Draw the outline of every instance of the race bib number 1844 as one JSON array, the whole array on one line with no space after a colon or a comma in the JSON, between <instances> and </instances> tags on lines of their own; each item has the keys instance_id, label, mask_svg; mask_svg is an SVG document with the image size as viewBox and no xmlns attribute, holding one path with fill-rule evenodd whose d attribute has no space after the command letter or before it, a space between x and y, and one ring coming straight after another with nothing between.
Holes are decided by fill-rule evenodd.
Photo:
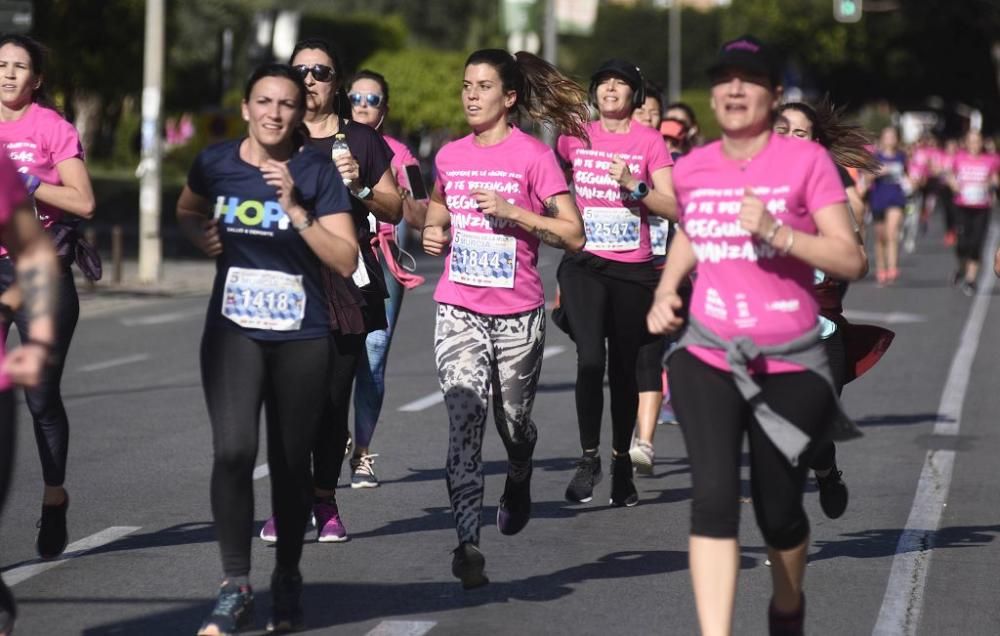
<instances>
[{"instance_id":1,"label":"race bib number 1844","mask_svg":"<svg viewBox=\"0 0 1000 636\"><path fill-rule=\"evenodd\" d=\"M512 236L470 232L456 229L453 236L449 274L449 279L454 282L481 287L513 288L516 265L516 239Z\"/></svg>"}]
</instances>

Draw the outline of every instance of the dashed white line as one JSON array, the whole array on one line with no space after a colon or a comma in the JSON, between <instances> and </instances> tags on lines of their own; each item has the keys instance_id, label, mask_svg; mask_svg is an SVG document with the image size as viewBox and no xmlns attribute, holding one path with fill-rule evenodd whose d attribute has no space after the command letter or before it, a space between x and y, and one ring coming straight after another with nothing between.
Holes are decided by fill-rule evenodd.
<instances>
[{"instance_id":1,"label":"dashed white line","mask_svg":"<svg viewBox=\"0 0 1000 636\"><path fill-rule=\"evenodd\" d=\"M422 636L431 630L438 623L431 621L402 621L395 620L391 621L383 621L371 630L364 636Z\"/></svg>"},{"instance_id":2,"label":"dashed white line","mask_svg":"<svg viewBox=\"0 0 1000 636\"><path fill-rule=\"evenodd\" d=\"M258 480L263 478L269 475L269 467L267 463L265 463L256 467L253 472L253 480Z\"/></svg>"},{"instance_id":3,"label":"dashed white line","mask_svg":"<svg viewBox=\"0 0 1000 636\"><path fill-rule=\"evenodd\" d=\"M56 559L46 561L36 560L21 566L15 567L3 572L3 578L7 585L12 586L22 582L32 577L56 567L70 560L81 556L95 549L111 543L140 529L140 527L122 526L124 527L112 527L68 545L63 555Z\"/></svg>"},{"instance_id":4,"label":"dashed white line","mask_svg":"<svg viewBox=\"0 0 1000 636\"><path fill-rule=\"evenodd\" d=\"M141 353L112 359L83 366L78 369L79 372L91 372L103 370L119 366L145 361L149 359L150 355L146 353Z\"/></svg>"},{"instance_id":5,"label":"dashed white line","mask_svg":"<svg viewBox=\"0 0 1000 636\"><path fill-rule=\"evenodd\" d=\"M904 529L898 541L886 590L872 636L914 636L918 631L924 598L924 590L933 552L934 543L950 488L956 452L949 449L927 451L911 510ZM988 267L980 278L981 286L974 300L949 371L938 409L939 416L934 428L935 436L958 436L962 410L971 371L995 282ZM992 223L985 254L995 254L1000 237L997 225Z\"/></svg>"},{"instance_id":6,"label":"dashed white line","mask_svg":"<svg viewBox=\"0 0 1000 636\"><path fill-rule=\"evenodd\" d=\"M398 411L405 412L418 412L426 409L443 402L443 395L438 391L398 407ZM555 346L547 347L543 350L543 360L562 353L566 350L566 346L556 345Z\"/></svg>"},{"instance_id":7,"label":"dashed white line","mask_svg":"<svg viewBox=\"0 0 1000 636\"><path fill-rule=\"evenodd\" d=\"M847 310L843 313L846 319L854 321L870 321L883 324L908 324L926 322L927 317L923 315L914 313L894 311L892 312L877 312L858 310Z\"/></svg>"}]
</instances>

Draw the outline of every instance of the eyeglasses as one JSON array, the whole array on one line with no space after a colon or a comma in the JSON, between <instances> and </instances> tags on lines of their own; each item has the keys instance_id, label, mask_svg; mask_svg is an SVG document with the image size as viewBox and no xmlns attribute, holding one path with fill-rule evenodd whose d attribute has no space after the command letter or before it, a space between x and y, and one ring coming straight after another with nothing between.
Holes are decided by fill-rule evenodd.
<instances>
[{"instance_id":1,"label":"eyeglasses","mask_svg":"<svg viewBox=\"0 0 1000 636\"><path fill-rule=\"evenodd\" d=\"M336 74L333 68L327 65L317 64L308 65L304 64L300 64L292 67L295 72L304 80L307 75L311 73L314 79L318 82L330 82Z\"/></svg>"},{"instance_id":2,"label":"eyeglasses","mask_svg":"<svg viewBox=\"0 0 1000 636\"><path fill-rule=\"evenodd\" d=\"M377 93L366 93L352 92L347 95L354 107L360 107L362 103L366 103L368 107L377 108L382 104L383 96Z\"/></svg>"}]
</instances>

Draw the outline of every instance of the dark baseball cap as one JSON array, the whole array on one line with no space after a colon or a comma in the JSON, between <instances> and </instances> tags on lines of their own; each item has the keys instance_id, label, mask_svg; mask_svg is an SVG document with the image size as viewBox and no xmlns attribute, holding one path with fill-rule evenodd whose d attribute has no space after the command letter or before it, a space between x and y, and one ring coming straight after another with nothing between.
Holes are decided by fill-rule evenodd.
<instances>
[{"instance_id":1,"label":"dark baseball cap","mask_svg":"<svg viewBox=\"0 0 1000 636\"><path fill-rule=\"evenodd\" d=\"M721 76L726 69L735 69L742 70L767 77L773 87L779 86L781 82L779 65L770 47L752 35L743 35L722 45L715 61L708 69L708 75L713 81Z\"/></svg>"},{"instance_id":2,"label":"dark baseball cap","mask_svg":"<svg viewBox=\"0 0 1000 636\"><path fill-rule=\"evenodd\" d=\"M619 59L610 59L603 62L596 71L592 74L591 79L592 85L596 85L599 81L608 76L615 76L625 80L634 91L638 91L642 87L643 81L639 67L627 61Z\"/></svg>"}]
</instances>

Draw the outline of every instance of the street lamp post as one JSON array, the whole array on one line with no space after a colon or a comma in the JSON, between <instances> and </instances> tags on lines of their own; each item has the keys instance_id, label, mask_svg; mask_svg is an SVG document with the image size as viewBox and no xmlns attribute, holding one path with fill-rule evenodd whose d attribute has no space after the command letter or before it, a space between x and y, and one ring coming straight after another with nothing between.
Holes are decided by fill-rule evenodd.
<instances>
[{"instance_id":1,"label":"street lamp post","mask_svg":"<svg viewBox=\"0 0 1000 636\"><path fill-rule=\"evenodd\" d=\"M139 254L138 275L140 283L149 284L157 282L161 277L162 251L160 229L161 197L161 139L159 122L161 113L164 35L164 0L147 0L146 5L144 56L144 86L142 96L142 115L141 134L142 158L137 172L140 179L139 208Z\"/></svg>"}]
</instances>

